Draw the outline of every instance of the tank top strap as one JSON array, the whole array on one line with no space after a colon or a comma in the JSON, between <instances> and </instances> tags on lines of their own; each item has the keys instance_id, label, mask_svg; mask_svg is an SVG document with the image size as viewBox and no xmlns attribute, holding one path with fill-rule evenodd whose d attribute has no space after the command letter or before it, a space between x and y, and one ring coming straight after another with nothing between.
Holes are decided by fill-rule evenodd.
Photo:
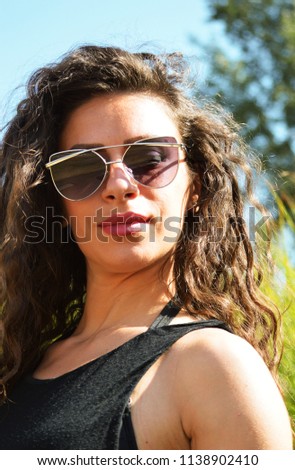
<instances>
[{"instance_id":1,"label":"tank top strap","mask_svg":"<svg viewBox=\"0 0 295 470\"><path fill-rule=\"evenodd\" d=\"M169 325L174 317L177 315L181 308L174 303L174 299L171 299L165 306L149 328L150 329L155 329L160 327Z\"/></svg>"}]
</instances>

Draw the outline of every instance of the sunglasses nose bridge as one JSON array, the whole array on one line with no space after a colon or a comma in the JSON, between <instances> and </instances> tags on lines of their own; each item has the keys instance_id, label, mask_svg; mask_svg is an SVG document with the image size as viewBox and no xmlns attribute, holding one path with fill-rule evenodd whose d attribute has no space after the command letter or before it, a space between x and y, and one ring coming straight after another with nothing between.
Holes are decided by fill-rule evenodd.
<instances>
[{"instance_id":1,"label":"sunglasses nose bridge","mask_svg":"<svg viewBox=\"0 0 295 470\"><path fill-rule=\"evenodd\" d=\"M106 168L107 166L108 168L108 164L109 165L120 163L123 163L123 159L116 159L118 160L110 161L105 161Z\"/></svg>"},{"instance_id":2,"label":"sunglasses nose bridge","mask_svg":"<svg viewBox=\"0 0 295 470\"><path fill-rule=\"evenodd\" d=\"M121 164L122 166L122 168L125 174L127 174L128 177L133 177L133 173L132 170L127 167L124 163L124 155L123 158L111 161L105 161L105 162L107 173L110 173L110 169L109 171L110 165L117 164Z\"/></svg>"}]
</instances>

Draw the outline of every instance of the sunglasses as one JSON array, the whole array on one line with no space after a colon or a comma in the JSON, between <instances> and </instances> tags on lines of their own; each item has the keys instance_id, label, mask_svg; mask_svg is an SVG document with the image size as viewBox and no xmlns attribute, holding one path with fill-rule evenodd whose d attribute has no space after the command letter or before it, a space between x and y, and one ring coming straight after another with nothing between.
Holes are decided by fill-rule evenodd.
<instances>
[{"instance_id":1,"label":"sunglasses","mask_svg":"<svg viewBox=\"0 0 295 470\"><path fill-rule=\"evenodd\" d=\"M137 141L131 144L125 144L86 149L73 149L55 153L51 155L45 167L50 170L53 183L60 195L66 199L73 201L80 201L89 197L101 186L105 179L108 172L108 166L115 163L123 163L125 172L134 180L141 185L153 188L162 188L170 184L174 179L178 171L179 157L179 149L185 150L185 145L182 143L178 143L174 137L157 137ZM126 149L121 159L113 161L107 161L105 157L107 149L124 147Z\"/></svg>"}]
</instances>

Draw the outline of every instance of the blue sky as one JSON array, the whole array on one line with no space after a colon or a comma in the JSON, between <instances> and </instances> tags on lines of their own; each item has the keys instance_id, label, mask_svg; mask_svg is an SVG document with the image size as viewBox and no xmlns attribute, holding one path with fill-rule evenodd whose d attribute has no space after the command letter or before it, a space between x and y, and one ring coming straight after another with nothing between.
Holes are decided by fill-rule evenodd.
<instances>
[{"instance_id":1,"label":"blue sky","mask_svg":"<svg viewBox=\"0 0 295 470\"><path fill-rule=\"evenodd\" d=\"M25 91L23 87L31 73L39 67L55 60L68 50L83 43L93 43L107 45L116 45L133 50L137 48L170 51L178 50L189 56L196 56L197 50L188 37L193 35L200 39L206 37L209 29L206 21L208 17L207 0L60 0L0 0L1 10L0 49L1 59L0 90L0 129L10 116L16 104Z\"/></svg>"}]
</instances>

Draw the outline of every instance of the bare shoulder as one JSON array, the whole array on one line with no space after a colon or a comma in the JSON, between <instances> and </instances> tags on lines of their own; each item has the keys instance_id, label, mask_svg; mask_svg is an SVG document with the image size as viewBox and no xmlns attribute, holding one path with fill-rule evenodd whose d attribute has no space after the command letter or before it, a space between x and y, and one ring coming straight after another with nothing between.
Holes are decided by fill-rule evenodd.
<instances>
[{"instance_id":1,"label":"bare shoulder","mask_svg":"<svg viewBox=\"0 0 295 470\"><path fill-rule=\"evenodd\" d=\"M262 358L248 342L238 336L217 328L208 328L192 332L186 335L174 345L171 357L176 366L176 373L175 382L177 390L176 394L184 431L191 441L192 448L201 449L292 449L292 440L290 422L283 400L276 384Z\"/></svg>"},{"instance_id":2,"label":"bare shoulder","mask_svg":"<svg viewBox=\"0 0 295 470\"><path fill-rule=\"evenodd\" d=\"M175 353L183 363L183 367L188 370L192 367L204 367L208 370L216 369L215 372L219 371L223 373L233 373L233 367L238 366L239 370L242 365L248 370L250 366L260 367L267 369L263 360L253 347L245 340L240 337L220 328L207 328L199 330L195 330L184 336L174 345L174 349ZM190 357L190 361L187 361L188 357Z\"/></svg>"}]
</instances>

